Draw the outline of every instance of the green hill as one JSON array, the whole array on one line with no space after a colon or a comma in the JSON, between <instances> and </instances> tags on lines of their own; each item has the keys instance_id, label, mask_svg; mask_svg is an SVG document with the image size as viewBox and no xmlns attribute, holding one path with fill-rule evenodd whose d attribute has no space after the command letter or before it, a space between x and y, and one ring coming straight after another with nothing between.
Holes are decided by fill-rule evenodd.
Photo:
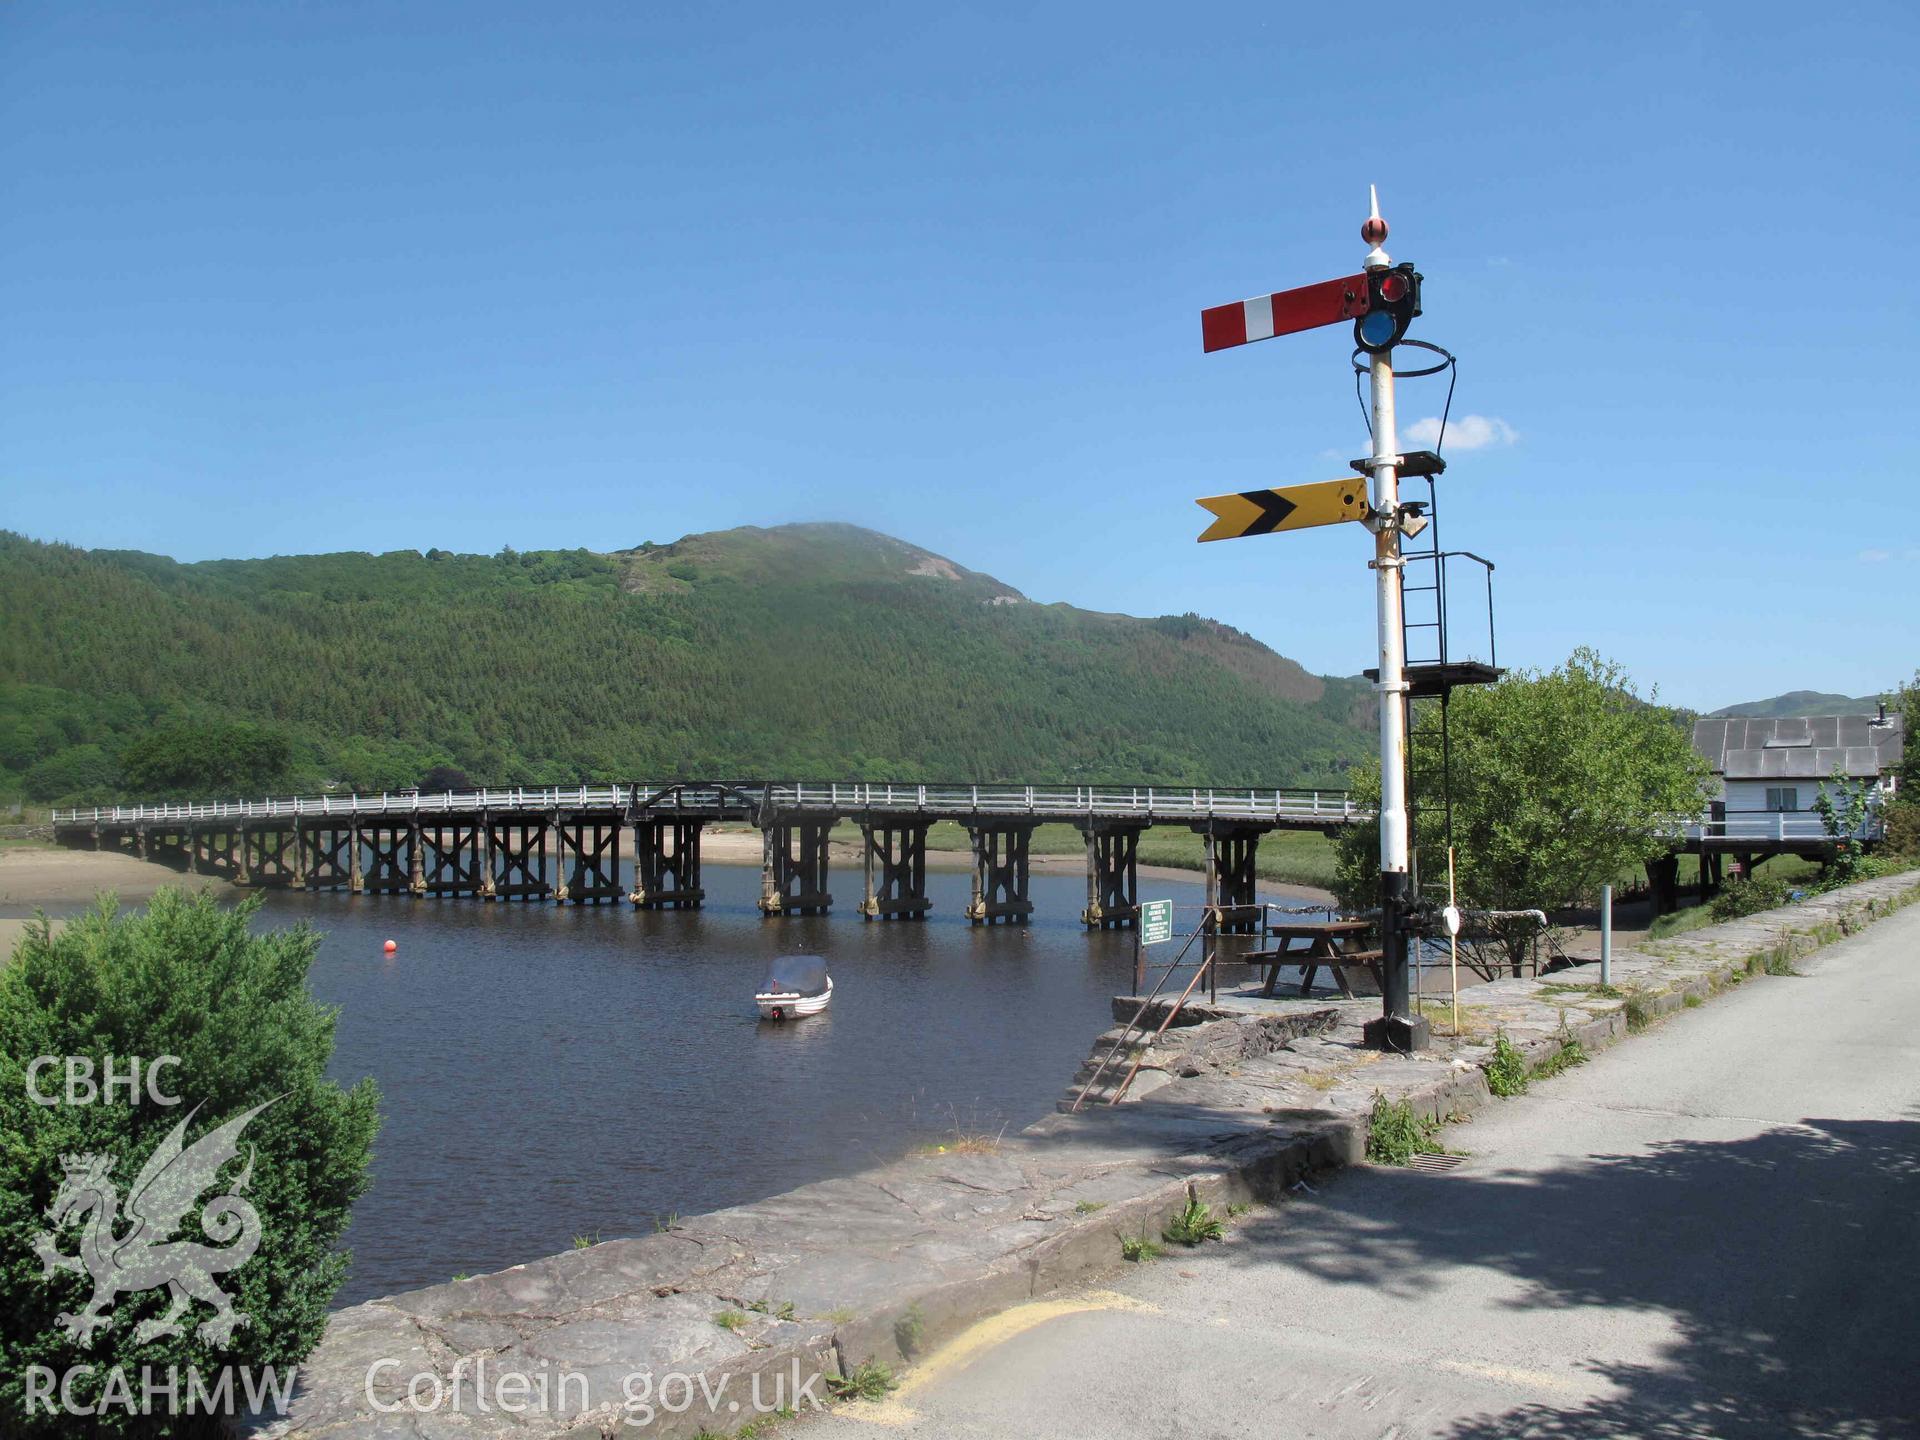
<instances>
[{"instance_id":1,"label":"green hill","mask_svg":"<svg viewBox=\"0 0 1920 1440\"><path fill-rule=\"evenodd\" d=\"M1881 696L1849 697L1837 694L1800 690L1761 700L1740 703L1711 712L1713 718L1757 718L1850 715L1871 715L1877 711Z\"/></svg>"},{"instance_id":2,"label":"green hill","mask_svg":"<svg viewBox=\"0 0 1920 1440\"><path fill-rule=\"evenodd\" d=\"M898 540L843 525L721 531L622 552L353 553L184 564L139 552L87 551L0 533L0 787L41 799L161 789L126 782L120 762L152 731L248 723L286 740L281 784L404 787L440 764L490 783L703 775L1255 784L1331 783L1368 748L1372 695L1361 680L1317 678L1240 632L1193 615L1146 620L1029 602L1006 585Z\"/></svg>"}]
</instances>

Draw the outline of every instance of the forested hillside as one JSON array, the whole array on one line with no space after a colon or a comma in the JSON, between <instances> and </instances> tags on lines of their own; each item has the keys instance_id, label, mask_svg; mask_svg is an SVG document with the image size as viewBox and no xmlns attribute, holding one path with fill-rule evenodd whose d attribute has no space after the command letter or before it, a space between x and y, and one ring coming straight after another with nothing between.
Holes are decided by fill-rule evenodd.
<instances>
[{"instance_id":1,"label":"forested hillside","mask_svg":"<svg viewBox=\"0 0 1920 1440\"><path fill-rule=\"evenodd\" d=\"M1835 693L1800 690L1765 699L1736 704L1711 712L1712 717L1760 718L1875 714L1882 696L1850 697Z\"/></svg>"},{"instance_id":2,"label":"forested hillside","mask_svg":"<svg viewBox=\"0 0 1920 1440\"><path fill-rule=\"evenodd\" d=\"M186 564L137 552L88 551L0 535L0 787L41 800L186 791L198 784L394 788L418 783L437 765L491 783L725 774L855 778L907 777L1258 784L1329 783L1366 750L1371 697L1362 681L1317 678L1244 635L1194 615L1147 620L1030 603L1000 583L896 540L842 525L723 531L623 552L355 553Z\"/></svg>"}]
</instances>

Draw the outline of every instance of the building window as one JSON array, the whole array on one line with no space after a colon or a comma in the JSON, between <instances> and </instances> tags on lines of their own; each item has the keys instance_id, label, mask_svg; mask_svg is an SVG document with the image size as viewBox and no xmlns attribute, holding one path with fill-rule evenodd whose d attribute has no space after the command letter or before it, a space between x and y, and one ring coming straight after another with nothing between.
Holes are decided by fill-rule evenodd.
<instances>
[{"instance_id":1,"label":"building window","mask_svg":"<svg viewBox=\"0 0 1920 1440\"><path fill-rule=\"evenodd\" d=\"M1800 810L1797 787L1769 787L1766 791L1766 810L1774 812L1791 812Z\"/></svg>"}]
</instances>

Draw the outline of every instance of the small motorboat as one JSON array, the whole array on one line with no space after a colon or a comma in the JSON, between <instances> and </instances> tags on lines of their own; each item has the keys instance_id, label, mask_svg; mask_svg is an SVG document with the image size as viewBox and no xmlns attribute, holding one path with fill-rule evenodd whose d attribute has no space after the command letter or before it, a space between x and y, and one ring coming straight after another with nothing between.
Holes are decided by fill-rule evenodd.
<instances>
[{"instance_id":1,"label":"small motorboat","mask_svg":"<svg viewBox=\"0 0 1920 1440\"><path fill-rule=\"evenodd\" d=\"M754 998L762 1018L778 1021L814 1014L826 1008L831 999L833 986L825 960L818 956L795 954L774 959Z\"/></svg>"}]
</instances>

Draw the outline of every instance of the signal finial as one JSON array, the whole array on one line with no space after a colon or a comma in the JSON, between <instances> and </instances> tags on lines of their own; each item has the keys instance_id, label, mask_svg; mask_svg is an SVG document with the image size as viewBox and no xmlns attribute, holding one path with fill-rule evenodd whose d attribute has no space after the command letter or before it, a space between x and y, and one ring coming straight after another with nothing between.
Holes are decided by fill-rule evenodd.
<instances>
[{"instance_id":1,"label":"signal finial","mask_svg":"<svg viewBox=\"0 0 1920 1440\"><path fill-rule=\"evenodd\" d=\"M1364 262L1367 269L1382 269L1391 267L1390 258L1381 247L1388 234L1388 225L1380 215L1377 194L1377 187L1370 185L1370 215L1361 228L1361 238L1371 247Z\"/></svg>"}]
</instances>

